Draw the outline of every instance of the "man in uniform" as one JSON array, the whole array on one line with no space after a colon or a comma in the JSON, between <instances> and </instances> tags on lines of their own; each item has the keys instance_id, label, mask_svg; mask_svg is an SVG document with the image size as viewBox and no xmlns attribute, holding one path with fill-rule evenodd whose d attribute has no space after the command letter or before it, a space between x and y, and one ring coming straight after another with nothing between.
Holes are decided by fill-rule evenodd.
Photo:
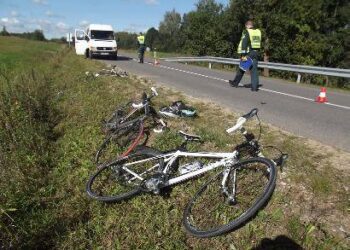
<instances>
[{"instance_id":1,"label":"man in uniform","mask_svg":"<svg viewBox=\"0 0 350 250\"><path fill-rule=\"evenodd\" d=\"M144 63L144 55L146 47L145 46L145 38L141 32L140 34L137 38L139 47L138 51L139 55L139 63Z\"/></svg>"},{"instance_id":2,"label":"man in uniform","mask_svg":"<svg viewBox=\"0 0 350 250\"><path fill-rule=\"evenodd\" d=\"M241 60L243 61L247 60L247 57L250 57L253 61L251 69L251 82L250 86L252 91L258 91L259 84L258 61L258 52L261 47L261 31L258 29L253 29L253 22L250 20L248 20L245 25L245 29L242 34L241 40L239 44L237 52L241 55ZM230 80L229 82L232 87L238 87L239 84L243 76L245 71L240 68L238 68L236 75L234 80Z\"/></svg>"}]
</instances>

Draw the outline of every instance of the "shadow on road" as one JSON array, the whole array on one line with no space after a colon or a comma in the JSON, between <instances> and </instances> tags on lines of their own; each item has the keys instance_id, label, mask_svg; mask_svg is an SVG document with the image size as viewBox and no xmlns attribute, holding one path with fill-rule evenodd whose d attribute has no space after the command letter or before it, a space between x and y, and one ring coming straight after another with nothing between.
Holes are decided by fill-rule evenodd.
<instances>
[{"instance_id":1,"label":"shadow on road","mask_svg":"<svg viewBox=\"0 0 350 250\"><path fill-rule=\"evenodd\" d=\"M132 60L132 58L124 56L118 56L117 60L116 59L108 58L110 57L95 56L94 59L99 60L112 61L128 61Z\"/></svg>"},{"instance_id":2,"label":"shadow on road","mask_svg":"<svg viewBox=\"0 0 350 250\"><path fill-rule=\"evenodd\" d=\"M252 248L252 250L302 250L303 248L297 243L293 240L284 235L280 235L273 239L265 238L261 240L260 244L256 247Z\"/></svg>"},{"instance_id":3,"label":"shadow on road","mask_svg":"<svg viewBox=\"0 0 350 250\"><path fill-rule=\"evenodd\" d=\"M117 61L127 61L132 60L132 58L124 56L118 56L118 57Z\"/></svg>"}]
</instances>

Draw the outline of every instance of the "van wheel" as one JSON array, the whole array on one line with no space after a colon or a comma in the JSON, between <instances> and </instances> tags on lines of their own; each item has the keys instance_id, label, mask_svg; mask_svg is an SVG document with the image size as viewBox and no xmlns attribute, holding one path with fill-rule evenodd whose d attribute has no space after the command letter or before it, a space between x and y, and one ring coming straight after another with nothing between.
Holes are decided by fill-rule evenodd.
<instances>
[{"instance_id":1,"label":"van wheel","mask_svg":"<svg viewBox=\"0 0 350 250\"><path fill-rule=\"evenodd\" d=\"M89 49L88 56L89 54L89 59L93 59L93 55L91 51Z\"/></svg>"}]
</instances>

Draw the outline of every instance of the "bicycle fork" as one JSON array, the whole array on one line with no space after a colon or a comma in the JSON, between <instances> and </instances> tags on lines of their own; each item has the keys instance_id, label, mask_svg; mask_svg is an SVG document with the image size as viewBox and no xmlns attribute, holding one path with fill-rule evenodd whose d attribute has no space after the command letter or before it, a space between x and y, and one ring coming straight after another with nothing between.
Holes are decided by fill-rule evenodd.
<instances>
[{"instance_id":1,"label":"bicycle fork","mask_svg":"<svg viewBox=\"0 0 350 250\"><path fill-rule=\"evenodd\" d=\"M227 197L227 201L229 205L232 205L236 203L235 195L236 193L236 180L237 168L233 169L233 178L231 178L233 182L232 185L232 192L230 192L228 184L230 172L232 171L231 168L226 168L223 172L223 177L221 185L221 191L223 195Z\"/></svg>"}]
</instances>

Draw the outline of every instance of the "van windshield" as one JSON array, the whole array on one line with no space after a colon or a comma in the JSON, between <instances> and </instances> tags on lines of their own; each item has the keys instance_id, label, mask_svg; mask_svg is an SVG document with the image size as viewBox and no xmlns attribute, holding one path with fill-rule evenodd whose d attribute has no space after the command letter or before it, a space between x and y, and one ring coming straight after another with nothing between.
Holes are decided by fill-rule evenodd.
<instances>
[{"instance_id":1,"label":"van windshield","mask_svg":"<svg viewBox=\"0 0 350 250\"><path fill-rule=\"evenodd\" d=\"M113 31L103 31L91 30L91 39L109 40L114 40L114 35Z\"/></svg>"}]
</instances>

